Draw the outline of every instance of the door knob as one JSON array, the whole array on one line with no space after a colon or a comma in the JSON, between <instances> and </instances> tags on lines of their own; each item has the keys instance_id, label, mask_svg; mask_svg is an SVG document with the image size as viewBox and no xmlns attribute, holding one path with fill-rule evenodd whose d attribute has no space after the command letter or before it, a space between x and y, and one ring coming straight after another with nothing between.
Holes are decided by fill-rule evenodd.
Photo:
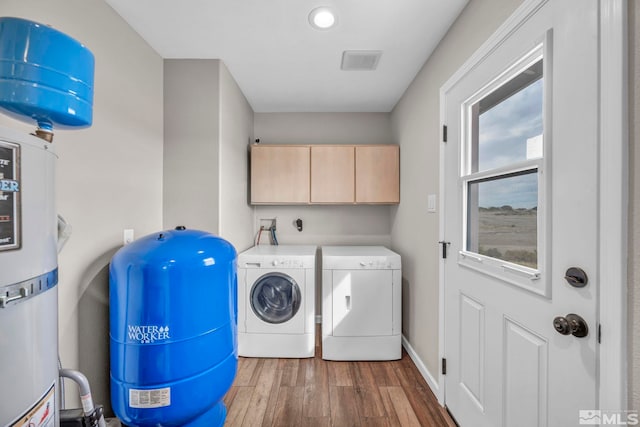
<instances>
[{"instance_id":1,"label":"door knob","mask_svg":"<svg viewBox=\"0 0 640 427\"><path fill-rule=\"evenodd\" d=\"M576 314L571 313L563 317L561 316L554 318L553 323L554 327L556 331L563 335L567 335L571 334L577 337L584 337L588 335L588 328L587 324L584 319L580 316Z\"/></svg>"}]
</instances>

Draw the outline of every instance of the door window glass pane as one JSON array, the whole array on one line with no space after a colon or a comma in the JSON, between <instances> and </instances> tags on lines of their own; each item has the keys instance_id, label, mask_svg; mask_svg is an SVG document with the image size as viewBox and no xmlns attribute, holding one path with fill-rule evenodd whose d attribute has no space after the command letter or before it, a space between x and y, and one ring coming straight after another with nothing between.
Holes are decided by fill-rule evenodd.
<instances>
[{"instance_id":1,"label":"door window glass pane","mask_svg":"<svg viewBox=\"0 0 640 427\"><path fill-rule=\"evenodd\" d=\"M502 176L486 180L468 182L467 197L468 212L467 217L467 250L498 259L533 268L538 268L537 234L538 228L538 169L529 171Z\"/></svg>"},{"instance_id":2,"label":"door window glass pane","mask_svg":"<svg viewBox=\"0 0 640 427\"><path fill-rule=\"evenodd\" d=\"M542 157L543 103L542 59L523 71L508 82L486 96L472 107L472 172L479 172L506 166L515 163Z\"/></svg>"}]
</instances>

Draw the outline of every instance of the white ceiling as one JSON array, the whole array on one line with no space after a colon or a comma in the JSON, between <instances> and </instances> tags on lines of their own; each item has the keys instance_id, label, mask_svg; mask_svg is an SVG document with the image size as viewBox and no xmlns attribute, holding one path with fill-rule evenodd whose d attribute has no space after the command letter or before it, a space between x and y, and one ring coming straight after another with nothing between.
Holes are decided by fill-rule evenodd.
<instances>
[{"instance_id":1,"label":"white ceiling","mask_svg":"<svg viewBox=\"0 0 640 427\"><path fill-rule=\"evenodd\" d=\"M106 0L163 58L222 58L255 112L390 112L428 57L469 0L181 0ZM341 71L340 66L343 50L382 50L382 56L375 71ZM338 24L332 29L323 31L312 28L308 22L308 13L317 6L329 6L337 13Z\"/></svg>"}]
</instances>

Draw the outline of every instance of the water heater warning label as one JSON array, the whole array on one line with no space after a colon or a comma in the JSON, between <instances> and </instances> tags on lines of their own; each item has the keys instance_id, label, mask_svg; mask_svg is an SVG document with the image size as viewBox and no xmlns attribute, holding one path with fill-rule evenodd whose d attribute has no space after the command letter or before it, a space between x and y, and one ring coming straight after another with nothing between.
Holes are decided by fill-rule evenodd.
<instances>
[{"instance_id":1,"label":"water heater warning label","mask_svg":"<svg viewBox=\"0 0 640 427\"><path fill-rule=\"evenodd\" d=\"M20 166L19 145L10 143L4 141L0 141L0 251L20 248L20 178L19 174L20 170Z\"/></svg>"},{"instance_id":2,"label":"water heater warning label","mask_svg":"<svg viewBox=\"0 0 640 427\"><path fill-rule=\"evenodd\" d=\"M129 406L132 408L142 408L144 409L165 407L171 405L171 390L168 386L167 388L142 390L136 389L129 389Z\"/></svg>"},{"instance_id":3,"label":"water heater warning label","mask_svg":"<svg viewBox=\"0 0 640 427\"><path fill-rule=\"evenodd\" d=\"M12 423L7 426L9 427L55 427L55 384L53 384L40 400L35 403L32 407Z\"/></svg>"}]
</instances>

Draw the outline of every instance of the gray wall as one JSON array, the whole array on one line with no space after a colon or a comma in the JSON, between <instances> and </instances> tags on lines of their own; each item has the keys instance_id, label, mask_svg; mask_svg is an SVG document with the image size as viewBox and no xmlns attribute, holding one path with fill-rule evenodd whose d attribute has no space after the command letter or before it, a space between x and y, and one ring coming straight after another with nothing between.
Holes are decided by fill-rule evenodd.
<instances>
[{"instance_id":1,"label":"gray wall","mask_svg":"<svg viewBox=\"0 0 640 427\"><path fill-rule=\"evenodd\" d=\"M390 114L386 113L256 113L254 117L254 125L255 137L260 139L262 143L289 144L386 144L393 143L391 129Z\"/></svg>"},{"instance_id":2,"label":"gray wall","mask_svg":"<svg viewBox=\"0 0 640 427\"><path fill-rule=\"evenodd\" d=\"M220 123L219 60L202 60L166 59L164 63L164 163L163 186L163 220L164 228L172 228L179 225L215 233L219 233L219 141Z\"/></svg>"},{"instance_id":3,"label":"gray wall","mask_svg":"<svg viewBox=\"0 0 640 427\"><path fill-rule=\"evenodd\" d=\"M628 352L630 373L629 392L629 405L630 409L640 410L640 172L638 168L640 164L640 8L640 2L631 0L629 4L629 73L630 151L630 159L629 172L630 176L629 249L629 265L628 269L629 279L629 291L628 306L629 320L628 324L629 340Z\"/></svg>"},{"instance_id":4,"label":"gray wall","mask_svg":"<svg viewBox=\"0 0 640 427\"><path fill-rule=\"evenodd\" d=\"M253 126L253 110L222 60L196 59L165 59L164 64L164 177L163 221L165 229L181 225L218 234L231 242L239 252L253 245L253 208L247 203L247 147L252 138Z\"/></svg>"},{"instance_id":5,"label":"gray wall","mask_svg":"<svg viewBox=\"0 0 640 427\"><path fill-rule=\"evenodd\" d=\"M401 204L392 210L391 247L401 254L403 262L403 333L433 376L437 379L438 369L438 291L439 251L438 240L439 225L437 213L427 213L427 194L439 194L439 90L444 83L480 46L520 4L522 0L471 0L416 77L392 112L394 139L400 144L401 164Z\"/></svg>"},{"instance_id":6,"label":"gray wall","mask_svg":"<svg viewBox=\"0 0 640 427\"><path fill-rule=\"evenodd\" d=\"M239 253L253 246L253 207L249 205L247 196L248 192L248 145L253 139L253 125L254 113L239 87L223 62L220 62L220 148L219 179L220 183L219 194L219 232L221 236L231 242Z\"/></svg>"},{"instance_id":7,"label":"gray wall","mask_svg":"<svg viewBox=\"0 0 640 427\"><path fill-rule=\"evenodd\" d=\"M51 25L87 45L96 57L94 113L94 125L86 130L55 132L54 144L58 154L56 192L58 210L73 227L73 234L59 257L59 313L60 353L64 366L82 370L91 382L94 398L98 402L108 403L109 384L108 343L108 264L112 255L122 245L123 229L134 228L137 238L161 228L162 200L162 148L163 134L162 60L103 0L1 0L2 15L22 17ZM35 128L0 115L0 123L29 133ZM79 404L77 389L71 382L67 388L67 403L72 407Z\"/></svg>"}]
</instances>

